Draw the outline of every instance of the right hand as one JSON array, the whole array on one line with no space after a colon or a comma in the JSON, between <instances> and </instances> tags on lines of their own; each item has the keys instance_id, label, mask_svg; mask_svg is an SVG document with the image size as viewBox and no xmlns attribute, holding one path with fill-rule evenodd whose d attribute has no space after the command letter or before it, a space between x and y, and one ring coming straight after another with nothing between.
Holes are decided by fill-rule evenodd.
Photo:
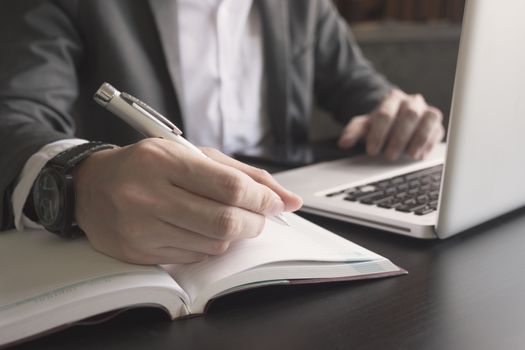
<instances>
[{"instance_id":1,"label":"right hand","mask_svg":"<svg viewBox=\"0 0 525 350\"><path fill-rule=\"evenodd\" d=\"M202 149L212 160L200 157L177 143L161 139L150 138L126 147L96 152L80 164L75 171L76 208L75 213L77 222L95 248L103 253L131 263L152 264L190 263L200 261L211 255L221 254L226 251L232 241L257 236L263 229L266 216L297 210L302 204L300 197L284 189L267 172L234 160L213 149Z\"/></svg>"}]
</instances>

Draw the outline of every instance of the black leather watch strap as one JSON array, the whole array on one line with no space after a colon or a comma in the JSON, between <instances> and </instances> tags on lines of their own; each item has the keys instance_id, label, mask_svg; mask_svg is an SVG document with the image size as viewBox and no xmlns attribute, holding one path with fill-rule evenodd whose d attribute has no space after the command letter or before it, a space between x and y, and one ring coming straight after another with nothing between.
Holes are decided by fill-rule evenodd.
<instances>
[{"instance_id":1,"label":"black leather watch strap","mask_svg":"<svg viewBox=\"0 0 525 350\"><path fill-rule=\"evenodd\" d=\"M70 170L74 168L77 164L95 152L116 147L115 145L105 143L98 141L92 141L64 150L49 161L50 164L57 165L65 169Z\"/></svg>"},{"instance_id":2,"label":"black leather watch strap","mask_svg":"<svg viewBox=\"0 0 525 350\"><path fill-rule=\"evenodd\" d=\"M61 193L61 202L63 205L60 209L59 219L52 224L44 225L47 230L63 237L70 238L82 235L83 233L74 221L75 205L75 197L73 181L73 171L75 166L92 154L98 151L117 147L118 146L96 141L82 144L68 149L58 154L47 163L42 171L54 169L53 171L57 176L62 178ZM39 213L35 210L34 195L34 191L32 191L33 195L31 199L25 202L28 207L24 208L24 212L30 215Z\"/></svg>"}]
</instances>

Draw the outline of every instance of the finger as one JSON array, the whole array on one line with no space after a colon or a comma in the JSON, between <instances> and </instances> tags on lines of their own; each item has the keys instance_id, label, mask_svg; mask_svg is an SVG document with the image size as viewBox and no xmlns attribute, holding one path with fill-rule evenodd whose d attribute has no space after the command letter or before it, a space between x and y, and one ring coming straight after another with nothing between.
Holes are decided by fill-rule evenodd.
<instances>
[{"instance_id":1,"label":"finger","mask_svg":"<svg viewBox=\"0 0 525 350\"><path fill-rule=\"evenodd\" d=\"M400 154L404 151L414 132L415 131L421 117L427 107L425 101L421 95L415 95L413 96L408 96L400 105L399 112L395 119L394 124L390 133L388 143L385 149L385 156L390 160L394 160L398 158Z\"/></svg>"},{"instance_id":2,"label":"finger","mask_svg":"<svg viewBox=\"0 0 525 350\"><path fill-rule=\"evenodd\" d=\"M212 239L232 241L244 238L251 238L260 234L264 227L265 223L265 217L261 215L248 210L233 206L229 206L195 194L174 186L167 186L164 192L166 195L159 199L154 208L151 208L151 214L163 221L172 225L207 237Z\"/></svg>"},{"instance_id":3,"label":"finger","mask_svg":"<svg viewBox=\"0 0 525 350\"><path fill-rule=\"evenodd\" d=\"M160 165L165 167L165 173L170 174L169 179L171 184L196 194L230 206L242 208L265 215L274 215L282 212L286 208L283 200L273 191L268 187L255 181L243 171L216 161L199 157L176 143L168 141L161 144L169 155L164 163Z\"/></svg>"},{"instance_id":4,"label":"finger","mask_svg":"<svg viewBox=\"0 0 525 350\"><path fill-rule=\"evenodd\" d=\"M152 251L153 250L163 248L175 248L187 251L199 253L206 255L219 255L224 253L228 248L231 241L214 239L210 238L195 232L190 231L160 220L154 224L149 226L148 229L152 233L148 236Z\"/></svg>"},{"instance_id":5,"label":"finger","mask_svg":"<svg viewBox=\"0 0 525 350\"><path fill-rule=\"evenodd\" d=\"M367 136L366 145L367 153L373 156L377 155L382 149L384 145L398 111L404 95L403 93L395 90L391 93L390 93L380 107L370 115L370 128Z\"/></svg>"},{"instance_id":6,"label":"finger","mask_svg":"<svg viewBox=\"0 0 525 350\"><path fill-rule=\"evenodd\" d=\"M433 107L429 107L421 119L413 136L410 142L408 147L408 151L409 155L416 159L420 159L425 145L429 142L436 142L436 140L433 140L431 136L435 128L441 127L442 116L441 112L437 109Z\"/></svg>"},{"instance_id":7,"label":"finger","mask_svg":"<svg viewBox=\"0 0 525 350\"><path fill-rule=\"evenodd\" d=\"M370 121L369 117L365 115L357 116L352 119L345 128L343 132L338 141L339 147L343 149L347 149L352 147L362 138L366 135L369 129Z\"/></svg>"},{"instance_id":8,"label":"finger","mask_svg":"<svg viewBox=\"0 0 525 350\"><path fill-rule=\"evenodd\" d=\"M443 138L445 134L445 132L444 127L440 124L439 126L435 128L430 137L429 140L423 148L422 154L420 159L425 159L433 149L437 143L439 143Z\"/></svg>"},{"instance_id":9,"label":"finger","mask_svg":"<svg viewBox=\"0 0 525 350\"><path fill-rule=\"evenodd\" d=\"M267 187L278 195L285 204L284 211L293 211L297 210L301 207L303 202L301 197L294 193L288 190L278 183L276 179L270 174L266 170L254 167L227 156L218 150L210 148L203 148L203 151L211 158L220 163L237 169L246 174L258 183Z\"/></svg>"}]
</instances>

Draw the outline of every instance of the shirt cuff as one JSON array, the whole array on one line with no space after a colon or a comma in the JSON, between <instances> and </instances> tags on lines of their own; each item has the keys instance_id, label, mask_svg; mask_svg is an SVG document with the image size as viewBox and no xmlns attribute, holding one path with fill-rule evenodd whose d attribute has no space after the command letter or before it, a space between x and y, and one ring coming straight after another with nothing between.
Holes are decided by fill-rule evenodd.
<instances>
[{"instance_id":1,"label":"shirt cuff","mask_svg":"<svg viewBox=\"0 0 525 350\"><path fill-rule=\"evenodd\" d=\"M23 230L26 228L42 228L42 226L31 220L23 214L23 209L34 182L41 170L48 161L63 151L89 141L81 139L66 139L47 144L29 158L26 162L21 172L12 196L12 205L13 209L15 226L17 230Z\"/></svg>"}]
</instances>

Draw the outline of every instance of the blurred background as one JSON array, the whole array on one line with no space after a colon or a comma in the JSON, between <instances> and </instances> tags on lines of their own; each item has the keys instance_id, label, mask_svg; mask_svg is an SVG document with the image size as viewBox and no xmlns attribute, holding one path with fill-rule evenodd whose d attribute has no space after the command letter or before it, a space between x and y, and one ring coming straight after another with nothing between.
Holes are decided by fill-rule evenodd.
<instances>
[{"instance_id":1,"label":"blurred background","mask_svg":"<svg viewBox=\"0 0 525 350\"><path fill-rule=\"evenodd\" d=\"M364 54L373 65L391 81L408 93L422 93L430 103L443 111L447 123L450 107L463 13L465 0L333 0L342 15L348 22ZM330 122L329 118L320 117L323 112L318 112L312 123L311 135L313 140L337 136L341 126Z\"/></svg>"},{"instance_id":2,"label":"blurred background","mask_svg":"<svg viewBox=\"0 0 525 350\"><path fill-rule=\"evenodd\" d=\"M439 22L460 23L462 18L465 0L333 0L343 16L351 23L368 22L373 21L377 22L386 21L413 22L430 23L438 21Z\"/></svg>"}]
</instances>

